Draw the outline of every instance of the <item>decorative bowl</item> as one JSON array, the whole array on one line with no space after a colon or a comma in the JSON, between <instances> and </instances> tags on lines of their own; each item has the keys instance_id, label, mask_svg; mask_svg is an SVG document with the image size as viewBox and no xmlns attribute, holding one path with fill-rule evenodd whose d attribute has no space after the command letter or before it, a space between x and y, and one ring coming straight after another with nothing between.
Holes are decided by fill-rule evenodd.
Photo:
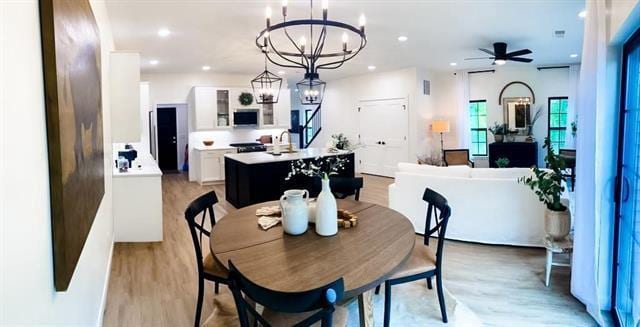
<instances>
[{"instance_id":1,"label":"decorative bowl","mask_svg":"<svg viewBox=\"0 0 640 327\"><path fill-rule=\"evenodd\" d=\"M214 144L214 141L212 140L204 140L202 141L205 146L210 146Z\"/></svg>"}]
</instances>

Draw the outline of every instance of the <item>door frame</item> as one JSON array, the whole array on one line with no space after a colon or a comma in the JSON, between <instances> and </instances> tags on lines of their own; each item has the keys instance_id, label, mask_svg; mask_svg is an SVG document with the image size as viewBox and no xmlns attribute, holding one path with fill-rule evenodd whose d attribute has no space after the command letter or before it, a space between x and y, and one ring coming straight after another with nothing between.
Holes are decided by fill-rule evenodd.
<instances>
[{"instance_id":1,"label":"door frame","mask_svg":"<svg viewBox=\"0 0 640 327\"><path fill-rule=\"evenodd\" d=\"M410 157L410 153L411 149L409 142L409 134L410 128L409 124L410 120L410 115L409 96L402 97L376 98L358 100L356 106L356 110L358 125L357 131L358 135L358 143L360 143L361 128L360 115L359 117L360 112L359 108L361 103L384 101L388 101L399 100L403 101L406 108L406 118L405 125L407 133L406 146L407 147L405 157L408 161ZM356 162L354 166L358 168L355 170L359 172L360 166L359 162ZM386 175L382 177L387 177Z\"/></svg>"},{"instance_id":2,"label":"door frame","mask_svg":"<svg viewBox=\"0 0 640 327\"><path fill-rule=\"evenodd\" d=\"M628 55L632 48L640 43L640 27L632 35L624 44L622 49L621 82L620 89L619 116L617 148L616 161L616 175L614 189L614 197L615 207L612 262L611 302L611 314L616 327L621 325L617 310L617 302L618 296L617 292L618 272L619 238L620 220L622 207L621 196L623 181L622 179L623 167L622 161L624 152L625 120L627 84Z\"/></svg>"}]
</instances>

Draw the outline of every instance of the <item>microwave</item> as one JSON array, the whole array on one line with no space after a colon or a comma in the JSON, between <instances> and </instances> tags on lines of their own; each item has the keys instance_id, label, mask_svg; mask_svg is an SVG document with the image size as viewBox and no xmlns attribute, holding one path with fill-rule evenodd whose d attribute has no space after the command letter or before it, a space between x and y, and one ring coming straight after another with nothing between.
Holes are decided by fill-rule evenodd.
<instances>
[{"instance_id":1,"label":"microwave","mask_svg":"<svg viewBox=\"0 0 640 327\"><path fill-rule=\"evenodd\" d=\"M240 109L233 112L233 118L234 126L258 126L258 117L259 109Z\"/></svg>"}]
</instances>

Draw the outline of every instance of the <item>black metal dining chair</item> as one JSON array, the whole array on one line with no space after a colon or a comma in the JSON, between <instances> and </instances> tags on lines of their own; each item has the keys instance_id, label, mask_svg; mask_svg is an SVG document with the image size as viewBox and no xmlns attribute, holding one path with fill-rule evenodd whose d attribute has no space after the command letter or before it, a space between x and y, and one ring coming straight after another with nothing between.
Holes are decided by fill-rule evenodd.
<instances>
[{"instance_id":1,"label":"black metal dining chair","mask_svg":"<svg viewBox=\"0 0 640 327\"><path fill-rule=\"evenodd\" d=\"M196 259L198 270L198 292L194 326L199 326L200 324L204 294L204 279L209 280L214 282L215 293L218 294L220 284L228 285L228 273L227 269L216 261L210 252L204 259L202 254L203 234L207 239L211 237L210 229L207 229L207 220L209 220L212 229L215 224L215 217L213 207L219 201L214 191L212 191L203 195L191 202L185 211L185 218L188 224L196 255ZM209 241L203 244L209 244Z\"/></svg>"},{"instance_id":2,"label":"black metal dining chair","mask_svg":"<svg viewBox=\"0 0 640 327\"><path fill-rule=\"evenodd\" d=\"M310 326L320 321L322 327L332 327L335 309L335 304L343 298L344 286L343 279L341 278L324 286L311 290L295 293L280 292L264 288L254 283L237 270L233 263L229 260L229 276L230 286L236 306L241 327L260 326L293 326L297 327ZM260 304L266 308L261 315L254 307L254 303ZM249 321L255 322L252 326ZM346 314L344 320L346 321Z\"/></svg>"},{"instance_id":3,"label":"black metal dining chair","mask_svg":"<svg viewBox=\"0 0 640 327\"><path fill-rule=\"evenodd\" d=\"M426 217L425 232L423 238L423 244L416 242L410 256L384 284L385 288L384 325L385 327L389 326L391 306L391 286L423 279L426 279L428 288L432 289L431 278L435 277L436 281L438 298L443 322L448 322L444 297L444 291L442 285L442 265L444 244L447 225L451 214L451 210L446 199L438 193L428 188L426 188L422 199L428 204ZM438 241L435 254L429 244L430 236L437 232ZM430 229L432 217L434 221L434 227ZM376 289L376 295L379 291L379 285Z\"/></svg>"},{"instance_id":4,"label":"black metal dining chair","mask_svg":"<svg viewBox=\"0 0 640 327\"><path fill-rule=\"evenodd\" d=\"M354 196L355 200L359 202L360 195L360 191L363 187L363 177L340 177L336 176L334 177L330 177L330 187L333 194L336 198L340 199L344 199L350 196ZM313 190L312 194L318 194L321 190L321 178L315 178L314 181Z\"/></svg>"}]
</instances>

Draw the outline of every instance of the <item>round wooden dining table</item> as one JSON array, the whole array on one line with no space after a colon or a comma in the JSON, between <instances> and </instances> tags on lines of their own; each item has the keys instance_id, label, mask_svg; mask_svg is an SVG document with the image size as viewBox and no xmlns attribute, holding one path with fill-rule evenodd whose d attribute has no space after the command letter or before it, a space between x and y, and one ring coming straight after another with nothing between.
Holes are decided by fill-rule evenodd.
<instances>
[{"instance_id":1,"label":"round wooden dining table","mask_svg":"<svg viewBox=\"0 0 640 327\"><path fill-rule=\"evenodd\" d=\"M345 290L344 299L359 296L360 326L373 326L372 299L372 289L386 280L408 257L414 245L415 239L414 229L410 221L401 214L391 209L371 203L349 200L337 200L338 208L347 210L358 216L357 226L347 229L339 229L337 236L323 237L316 234L312 224L305 234L294 236L284 233L281 224L264 231L257 223L256 208L278 205L277 201L267 202L246 207L229 214L216 223L212 230L210 241L211 251L218 262L228 268L228 262L232 261L240 272L255 283L268 289L286 292L299 292L317 288L343 277Z\"/></svg>"}]
</instances>

